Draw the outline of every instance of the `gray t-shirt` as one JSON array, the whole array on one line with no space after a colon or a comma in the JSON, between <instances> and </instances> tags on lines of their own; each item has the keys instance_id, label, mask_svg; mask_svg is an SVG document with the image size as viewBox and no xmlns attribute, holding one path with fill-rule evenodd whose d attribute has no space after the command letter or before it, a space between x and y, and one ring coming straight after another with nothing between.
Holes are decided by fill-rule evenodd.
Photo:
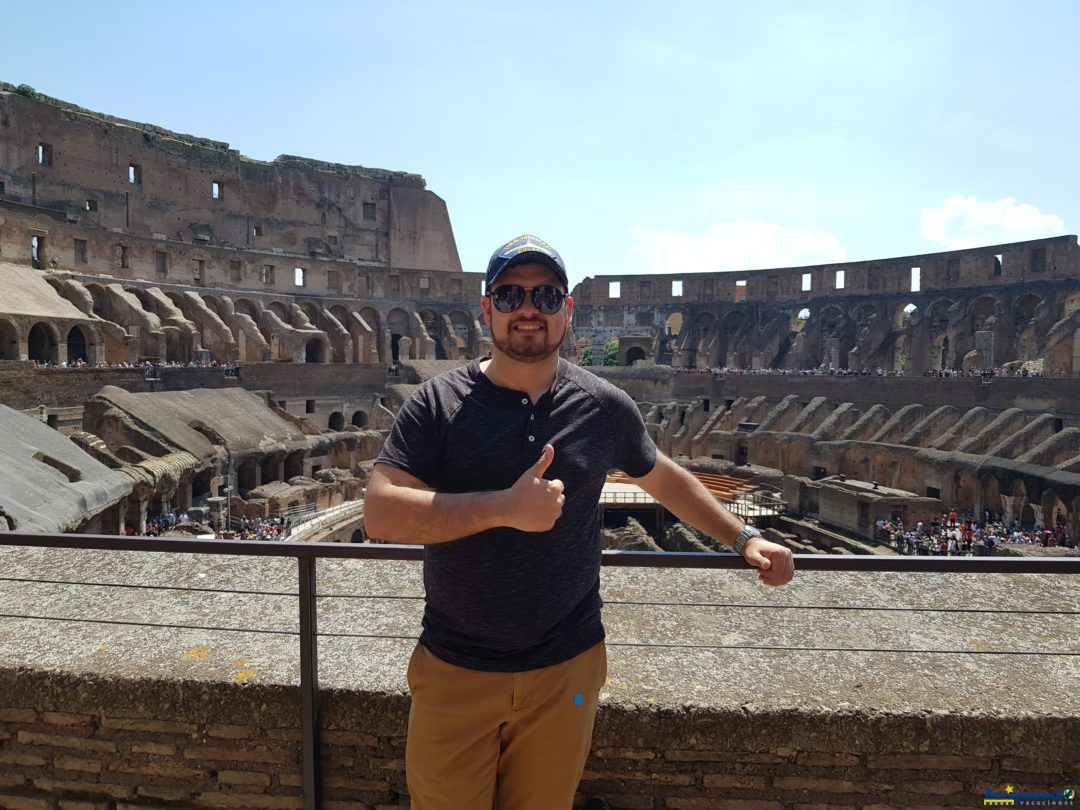
<instances>
[{"instance_id":1,"label":"gray t-shirt","mask_svg":"<svg viewBox=\"0 0 1080 810\"><path fill-rule=\"evenodd\" d=\"M656 448L631 397L590 372L561 360L554 384L534 406L525 393L496 386L481 371L477 360L425 382L402 406L378 461L410 473L438 492L457 493L508 489L539 457L544 444L552 444L556 454L544 477L564 481L564 511L550 532L528 533L504 526L425 549L424 572L426 603L421 643L451 664L486 671L524 671L554 665L577 655L605 638L600 616L599 578L601 553L599 498L607 473L615 467L636 478L649 473L656 460Z\"/></svg>"}]
</instances>

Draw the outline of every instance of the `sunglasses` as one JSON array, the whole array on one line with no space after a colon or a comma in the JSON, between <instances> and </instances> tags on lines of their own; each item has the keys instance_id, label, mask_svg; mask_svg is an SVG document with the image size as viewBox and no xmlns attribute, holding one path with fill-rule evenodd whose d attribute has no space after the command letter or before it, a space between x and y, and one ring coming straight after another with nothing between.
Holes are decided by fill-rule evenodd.
<instances>
[{"instance_id":1,"label":"sunglasses","mask_svg":"<svg viewBox=\"0 0 1080 810\"><path fill-rule=\"evenodd\" d=\"M502 313L510 313L520 309L524 303L526 292L530 293L533 305L540 314L547 315L553 315L559 312L562 308L566 294L556 286L545 285L529 288L514 284L506 284L487 292L496 310Z\"/></svg>"}]
</instances>

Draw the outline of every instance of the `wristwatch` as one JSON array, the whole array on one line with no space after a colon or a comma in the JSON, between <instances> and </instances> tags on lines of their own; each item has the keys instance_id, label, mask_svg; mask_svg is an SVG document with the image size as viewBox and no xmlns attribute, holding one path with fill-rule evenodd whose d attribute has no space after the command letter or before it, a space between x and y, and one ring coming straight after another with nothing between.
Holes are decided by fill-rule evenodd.
<instances>
[{"instance_id":1,"label":"wristwatch","mask_svg":"<svg viewBox=\"0 0 1080 810\"><path fill-rule=\"evenodd\" d=\"M750 524L746 524L740 533L736 537L732 543L732 547L735 552L742 555L744 549L749 540L756 537L761 537L761 532Z\"/></svg>"}]
</instances>

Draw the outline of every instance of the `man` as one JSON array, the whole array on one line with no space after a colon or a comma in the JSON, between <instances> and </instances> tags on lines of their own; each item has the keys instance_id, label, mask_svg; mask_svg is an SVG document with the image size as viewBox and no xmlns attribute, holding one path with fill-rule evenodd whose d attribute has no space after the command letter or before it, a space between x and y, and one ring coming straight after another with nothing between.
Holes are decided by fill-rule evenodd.
<instances>
[{"instance_id":1,"label":"man","mask_svg":"<svg viewBox=\"0 0 1080 810\"><path fill-rule=\"evenodd\" d=\"M482 309L494 343L492 358L476 361L428 381L403 405L374 469L364 504L369 537L426 545L424 571L426 598L423 632L408 666L412 701L405 757L412 810L490 810L496 797L500 810L568 810L589 752L598 692L607 677L599 594L600 542L598 499L608 470L621 469L677 516L738 549L766 584L783 585L793 577L792 555L728 512L688 473L657 451L633 402L624 392L557 356L574 308L563 260L545 241L524 235L497 249L488 265Z\"/></svg>"}]
</instances>

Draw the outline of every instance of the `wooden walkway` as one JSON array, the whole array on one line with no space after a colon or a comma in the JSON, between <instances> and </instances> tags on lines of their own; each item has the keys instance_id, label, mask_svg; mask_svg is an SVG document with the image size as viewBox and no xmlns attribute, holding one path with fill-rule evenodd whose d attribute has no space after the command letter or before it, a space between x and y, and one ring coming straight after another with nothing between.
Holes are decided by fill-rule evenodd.
<instances>
[{"instance_id":1,"label":"wooden walkway","mask_svg":"<svg viewBox=\"0 0 1080 810\"><path fill-rule=\"evenodd\" d=\"M705 486L707 490L720 500L726 503L734 502L737 495L754 492L758 487L745 479L729 476L694 472L690 472ZM611 483L634 484L633 480L621 472L607 476L607 481Z\"/></svg>"}]
</instances>

